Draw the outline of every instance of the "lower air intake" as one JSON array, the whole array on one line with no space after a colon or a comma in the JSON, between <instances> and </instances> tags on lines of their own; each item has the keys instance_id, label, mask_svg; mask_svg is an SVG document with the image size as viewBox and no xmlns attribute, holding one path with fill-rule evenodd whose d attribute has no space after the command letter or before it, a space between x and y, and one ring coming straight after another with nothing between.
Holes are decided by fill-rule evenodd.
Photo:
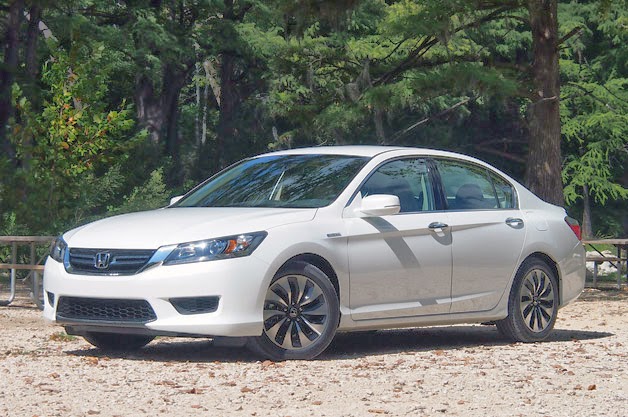
<instances>
[{"instance_id":1,"label":"lower air intake","mask_svg":"<svg viewBox=\"0 0 628 417\"><path fill-rule=\"evenodd\" d=\"M150 304L144 300L97 299L91 298L65 297L59 297L56 316L58 321L69 320L128 323L141 324L156 320L156 315Z\"/></svg>"},{"instance_id":2,"label":"lower air intake","mask_svg":"<svg viewBox=\"0 0 628 417\"><path fill-rule=\"evenodd\" d=\"M209 313L215 312L217 310L219 302L219 297L215 296L211 296L209 297L200 297L178 298L172 298L169 300L179 314L187 315Z\"/></svg>"}]
</instances>

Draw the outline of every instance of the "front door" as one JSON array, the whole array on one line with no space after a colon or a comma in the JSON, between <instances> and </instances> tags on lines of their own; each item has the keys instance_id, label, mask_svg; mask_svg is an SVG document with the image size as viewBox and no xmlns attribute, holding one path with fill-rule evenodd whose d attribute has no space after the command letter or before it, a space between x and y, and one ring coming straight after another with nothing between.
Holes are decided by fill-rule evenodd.
<instances>
[{"instance_id":1,"label":"front door","mask_svg":"<svg viewBox=\"0 0 628 417\"><path fill-rule=\"evenodd\" d=\"M348 245L350 276L350 305L353 320L381 319L445 313L449 311L450 301L452 265L451 236L445 211L434 211L434 196L427 164L421 158L395 160L380 166L365 182L353 203L345 211L346 230L349 236ZM359 199L372 194L386 194L399 196L401 211L395 215L375 217L358 217L352 213L352 207L359 206Z\"/></svg>"}]
</instances>

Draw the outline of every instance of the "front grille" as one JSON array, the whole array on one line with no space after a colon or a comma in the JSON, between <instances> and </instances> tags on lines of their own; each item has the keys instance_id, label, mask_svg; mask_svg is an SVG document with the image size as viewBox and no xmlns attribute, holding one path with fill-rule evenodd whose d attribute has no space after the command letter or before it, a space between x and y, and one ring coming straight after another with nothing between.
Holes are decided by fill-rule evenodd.
<instances>
[{"instance_id":1,"label":"front grille","mask_svg":"<svg viewBox=\"0 0 628 417\"><path fill-rule=\"evenodd\" d=\"M145 266L155 252L154 250L149 250L91 249L71 248L69 252L69 259L70 267L67 272L78 274L85 273L103 275L131 275L136 273Z\"/></svg>"},{"instance_id":2,"label":"front grille","mask_svg":"<svg viewBox=\"0 0 628 417\"><path fill-rule=\"evenodd\" d=\"M172 298L169 300L179 314L187 315L209 313L215 312L217 310L219 302L219 297L215 296L211 296L209 297L200 297L178 298Z\"/></svg>"},{"instance_id":3,"label":"front grille","mask_svg":"<svg viewBox=\"0 0 628 417\"><path fill-rule=\"evenodd\" d=\"M134 323L138 324L145 323L156 320L156 315L150 304L144 300L97 299L89 298L67 297L60 297L58 301L57 312L57 320L63 321L64 319L77 320L111 322Z\"/></svg>"}]
</instances>

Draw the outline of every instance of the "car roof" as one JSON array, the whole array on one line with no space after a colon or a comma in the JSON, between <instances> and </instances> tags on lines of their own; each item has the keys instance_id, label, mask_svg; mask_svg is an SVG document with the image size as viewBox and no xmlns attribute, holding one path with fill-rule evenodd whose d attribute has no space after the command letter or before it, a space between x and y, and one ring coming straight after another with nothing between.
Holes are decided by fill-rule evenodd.
<instances>
[{"instance_id":1,"label":"car roof","mask_svg":"<svg viewBox=\"0 0 628 417\"><path fill-rule=\"evenodd\" d=\"M490 169L493 173L494 171L509 181L523 187L514 179L507 174L486 162L471 156L455 152L424 148L397 146L365 145L332 145L328 146L321 146L298 148L286 150L271 152L253 157L254 158L269 156L286 155L341 155L373 158L390 152L391 157L419 156L451 158L475 163Z\"/></svg>"},{"instance_id":2,"label":"car roof","mask_svg":"<svg viewBox=\"0 0 628 417\"><path fill-rule=\"evenodd\" d=\"M396 151L402 153L437 156L447 156L461 158L470 158L465 155L451 152L422 148L395 146L359 145L342 145L340 146L322 146L299 148L279 151L258 155L258 157L268 156L289 155L344 155L351 156L374 157L384 153Z\"/></svg>"}]
</instances>

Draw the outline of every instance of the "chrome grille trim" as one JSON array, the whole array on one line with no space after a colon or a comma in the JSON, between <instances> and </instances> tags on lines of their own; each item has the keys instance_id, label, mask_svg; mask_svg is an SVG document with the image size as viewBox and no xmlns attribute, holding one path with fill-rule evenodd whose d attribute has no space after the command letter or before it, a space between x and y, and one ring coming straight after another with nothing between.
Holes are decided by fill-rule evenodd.
<instances>
[{"instance_id":1,"label":"chrome grille trim","mask_svg":"<svg viewBox=\"0 0 628 417\"><path fill-rule=\"evenodd\" d=\"M68 273L84 275L133 275L138 273L147 267L157 251L153 250L119 249L97 249L75 248L70 248L66 251L65 268ZM104 268L98 268L96 258L99 253L108 253L110 261L108 265Z\"/></svg>"}]
</instances>

